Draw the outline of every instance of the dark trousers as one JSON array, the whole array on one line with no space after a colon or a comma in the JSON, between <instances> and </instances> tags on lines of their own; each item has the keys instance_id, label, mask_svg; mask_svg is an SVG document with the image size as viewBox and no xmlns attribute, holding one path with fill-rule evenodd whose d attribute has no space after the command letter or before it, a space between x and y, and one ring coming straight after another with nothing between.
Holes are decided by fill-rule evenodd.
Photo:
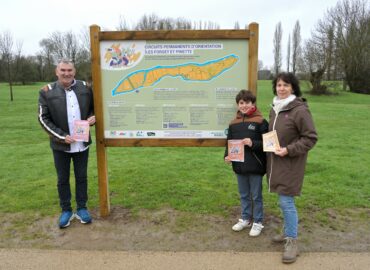
<instances>
[{"instance_id":1,"label":"dark trousers","mask_svg":"<svg viewBox=\"0 0 370 270\"><path fill-rule=\"evenodd\" d=\"M57 174L58 180L57 186L59 195L60 205L63 211L72 211L71 202L70 175L70 169L71 159L72 159L74 168L74 172L76 183L75 187L76 191L75 196L76 197L77 209L86 208L86 204L88 199L87 192L87 169L89 149L82 152L70 153L65 152L53 150L54 162Z\"/></svg>"}]
</instances>

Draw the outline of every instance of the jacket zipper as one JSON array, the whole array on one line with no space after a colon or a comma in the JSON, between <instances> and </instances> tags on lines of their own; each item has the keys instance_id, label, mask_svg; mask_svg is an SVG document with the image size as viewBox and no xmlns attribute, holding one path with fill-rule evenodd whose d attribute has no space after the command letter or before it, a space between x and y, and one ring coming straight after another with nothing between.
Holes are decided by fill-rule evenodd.
<instances>
[{"instance_id":1,"label":"jacket zipper","mask_svg":"<svg viewBox=\"0 0 370 270\"><path fill-rule=\"evenodd\" d=\"M269 190L270 193L271 191L271 179L273 164L273 160L274 156L273 155L275 154L271 153L270 152L271 157L270 168L270 172L268 180ZM276 114L274 119L273 124L272 130L275 130L275 126L278 116L280 112L278 113L275 112L275 114Z\"/></svg>"},{"instance_id":2,"label":"jacket zipper","mask_svg":"<svg viewBox=\"0 0 370 270\"><path fill-rule=\"evenodd\" d=\"M270 173L268 181L269 188L269 192L271 192L270 186L271 180L272 171L273 163L273 153L269 153L271 154L271 156ZM277 113L275 111L275 115L276 114L274 119L273 124L272 130L275 130L275 125L279 114L284 111L289 111L289 109L285 108L281 110Z\"/></svg>"},{"instance_id":3,"label":"jacket zipper","mask_svg":"<svg viewBox=\"0 0 370 270\"><path fill-rule=\"evenodd\" d=\"M256 159L259 163L262 167L263 165L261 161L251 149L251 152ZM245 117L247 116L243 115L243 124L245 121Z\"/></svg>"},{"instance_id":4,"label":"jacket zipper","mask_svg":"<svg viewBox=\"0 0 370 270\"><path fill-rule=\"evenodd\" d=\"M261 161L253 151L251 151L251 152L256 159L259 163L262 167L263 165Z\"/></svg>"}]
</instances>

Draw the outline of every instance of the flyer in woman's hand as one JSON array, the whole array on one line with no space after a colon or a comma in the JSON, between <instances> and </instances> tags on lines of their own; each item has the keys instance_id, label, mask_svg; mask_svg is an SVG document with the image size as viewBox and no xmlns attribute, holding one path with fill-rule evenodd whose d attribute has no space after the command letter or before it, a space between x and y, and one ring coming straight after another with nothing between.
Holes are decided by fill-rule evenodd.
<instances>
[{"instance_id":1,"label":"flyer in woman's hand","mask_svg":"<svg viewBox=\"0 0 370 270\"><path fill-rule=\"evenodd\" d=\"M244 162L244 145L242 141L243 140L228 140L228 154L230 161L239 162Z\"/></svg>"},{"instance_id":2,"label":"flyer in woman's hand","mask_svg":"<svg viewBox=\"0 0 370 270\"><path fill-rule=\"evenodd\" d=\"M275 150L280 149L280 146L276 131L277 130L273 130L273 131L266 133L262 135L263 139L263 151L266 152L275 152Z\"/></svg>"},{"instance_id":3,"label":"flyer in woman's hand","mask_svg":"<svg viewBox=\"0 0 370 270\"><path fill-rule=\"evenodd\" d=\"M72 138L76 141L88 142L89 140L89 122L86 120L75 120L74 123L74 127L72 135Z\"/></svg>"}]
</instances>

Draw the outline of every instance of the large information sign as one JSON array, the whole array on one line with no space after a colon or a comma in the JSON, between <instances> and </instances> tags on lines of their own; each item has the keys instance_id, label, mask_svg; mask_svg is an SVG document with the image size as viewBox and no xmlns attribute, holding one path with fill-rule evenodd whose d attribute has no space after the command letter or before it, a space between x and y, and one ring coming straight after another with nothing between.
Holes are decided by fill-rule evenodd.
<instances>
[{"instance_id":1,"label":"large information sign","mask_svg":"<svg viewBox=\"0 0 370 270\"><path fill-rule=\"evenodd\" d=\"M248 61L248 40L131 40L127 40L101 41L100 48L104 117L105 128L104 132L105 138L225 138L228 124L235 114L235 97L238 91L247 87Z\"/></svg>"},{"instance_id":2,"label":"large information sign","mask_svg":"<svg viewBox=\"0 0 370 270\"><path fill-rule=\"evenodd\" d=\"M117 146L169 146L173 147L210 146L225 146L228 124L236 114L235 96L242 89L248 89L257 94L258 37L258 24L252 22L247 30L186 30L164 31L101 31L99 26L95 25L90 27L92 70L96 124L96 138L100 207L101 216L109 215L109 201L106 147Z\"/></svg>"}]
</instances>

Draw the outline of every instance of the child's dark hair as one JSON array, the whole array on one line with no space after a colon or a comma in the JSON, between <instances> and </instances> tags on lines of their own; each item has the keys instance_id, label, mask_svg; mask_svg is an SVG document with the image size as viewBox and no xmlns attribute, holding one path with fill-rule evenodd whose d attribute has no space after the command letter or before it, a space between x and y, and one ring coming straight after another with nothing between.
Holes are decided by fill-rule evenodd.
<instances>
[{"instance_id":1,"label":"child's dark hair","mask_svg":"<svg viewBox=\"0 0 370 270\"><path fill-rule=\"evenodd\" d=\"M241 90L240 91L237 95L235 99L236 99L236 103L238 104L240 100L247 102L251 101L249 102L255 103L256 101L256 96L249 90L243 90L245 89Z\"/></svg>"},{"instance_id":2,"label":"child's dark hair","mask_svg":"<svg viewBox=\"0 0 370 270\"><path fill-rule=\"evenodd\" d=\"M280 72L273 81L273 91L274 95L277 95L276 90L276 86L278 81L281 80L285 82L286 83L291 84L293 92L292 94L293 94L298 97L299 97L302 95L299 84L299 80L297 78L293 73L289 72Z\"/></svg>"}]
</instances>

